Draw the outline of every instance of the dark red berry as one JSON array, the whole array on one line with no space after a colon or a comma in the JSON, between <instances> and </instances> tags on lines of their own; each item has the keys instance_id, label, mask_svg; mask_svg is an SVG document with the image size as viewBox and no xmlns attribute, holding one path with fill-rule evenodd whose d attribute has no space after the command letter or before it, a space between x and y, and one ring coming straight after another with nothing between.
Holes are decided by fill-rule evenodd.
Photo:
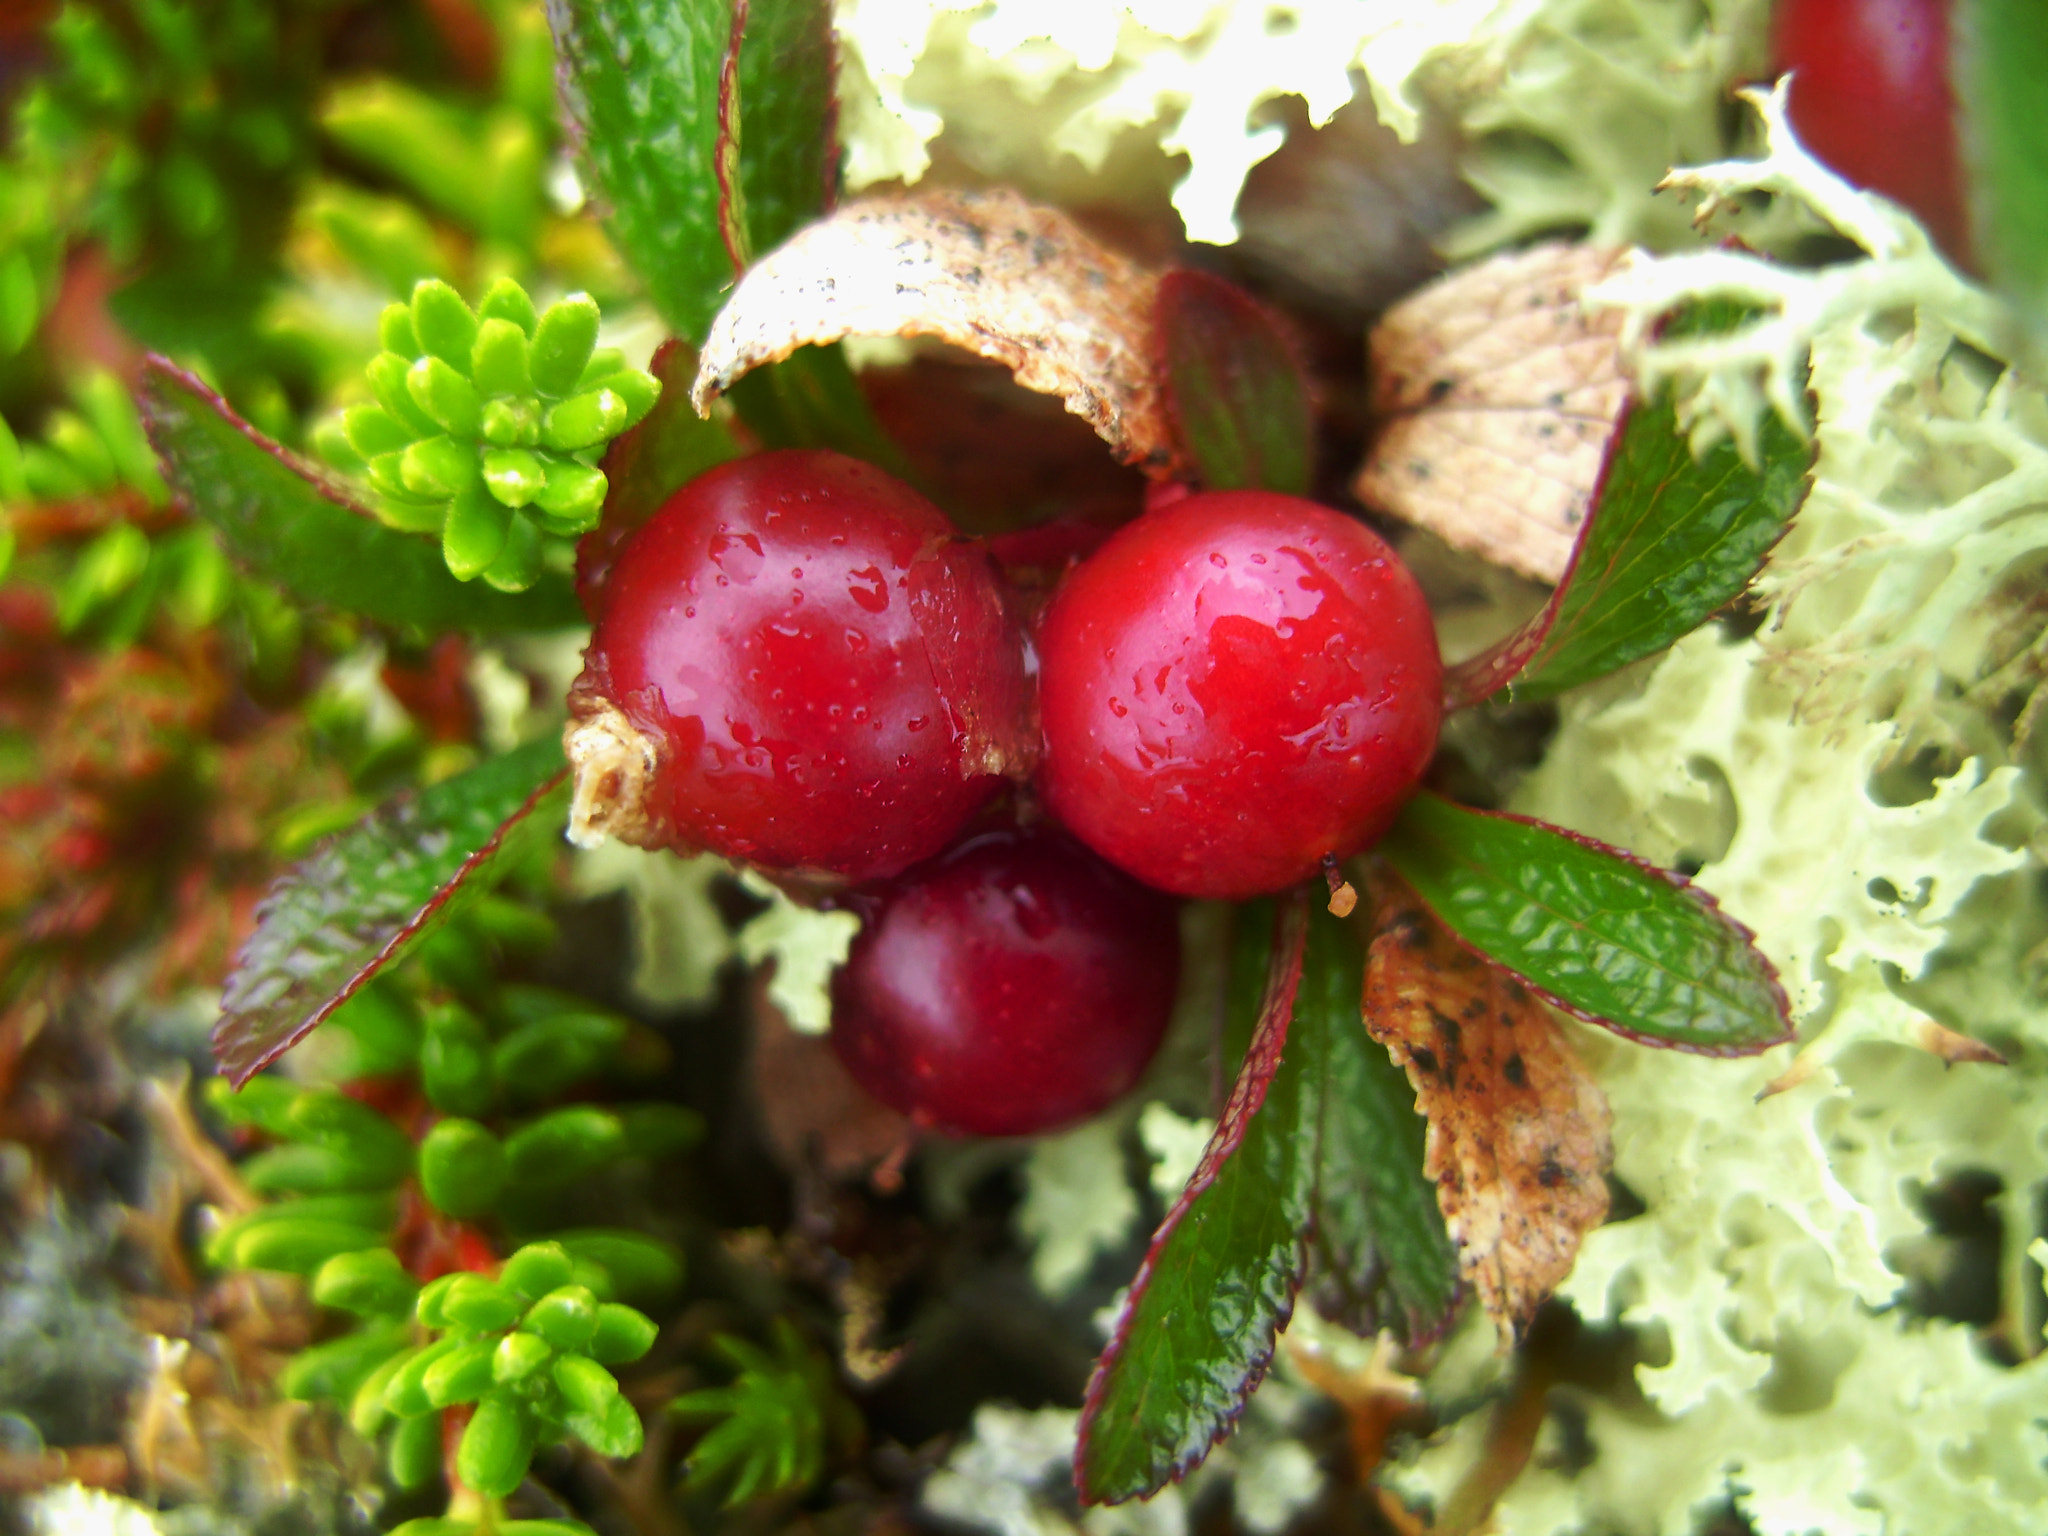
<instances>
[{"instance_id":1,"label":"dark red berry","mask_svg":"<svg viewBox=\"0 0 2048 1536\"><path fill-rule=\"evenodd\" d=\"M868 895L868 919L834 982L832 1043L854 1077L878 1099L931 1129L951 1134L1022 1135L1046 1131L1093 1115L1133 1086L1158 1048L1173 1004L1179 964L1175 903L1119 873L1058 832L1003 830L982 834Z\"/></svg>"},{"instance_id":2,"label":"dark red berry","mask_svg":"<svg viewBox=\"0 0 2048 1536\"><path fill-rule=\"evenodd\" d=\"M992 563L917 492L872 467L832 453L787 450L722 464L684 487L619 552L572 704L567 746L577 771L573 832L587 842L606 832L644 846L706 849L771 870L863 880L892 874L942 849L1015 770L1027 696L1020 643L1006 614Z\"/></svg>"},{"instance_id":3,"label":"dark red berry","mask_svg":"<svg viewBox=\"0 0 2048 1536\"><path fill-rule=\"evenodd\" d=\"M1044 752L1039 781L1045 800L1070 830L1111 862L1161 889L1189 896L1243 898L1281 889L1316 873L1327 855L1348 856L1383 833L1433 755L1441 713L1441 667L1431 617L1417 583L1387 545L1358 521L1301 499L1263 491L1206 493L1144 514L1072 573L1047 609L1039 639Z\"/></svg>"},{"instance_id":4,"label":"dark red berry","mask_svg":"<svg viewBox=\"0 0 2048 1536\"><path fill-rule=\"evenodd\" d=\"M1780 0L1773 21L1775 68L1793 75L1787 108L1794 131L1813 154L1848 181L1896 200L1915 214L1946 253L1967 265L1970 245L1957 148L1956 106L1950 80L1950 0Z\"/></svg>"}]
</instances>

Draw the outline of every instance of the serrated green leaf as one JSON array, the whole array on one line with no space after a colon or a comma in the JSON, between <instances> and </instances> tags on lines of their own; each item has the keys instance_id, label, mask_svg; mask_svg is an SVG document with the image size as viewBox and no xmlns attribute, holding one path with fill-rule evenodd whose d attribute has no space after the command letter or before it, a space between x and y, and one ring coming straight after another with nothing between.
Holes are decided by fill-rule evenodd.
<instances>
[{"instance_id":1,"label":"serrated green leaf","mask_svg":"<svg viewBox=\"0 0 2048 1536\"><path fill-rule=\"evenodd\" d=\"M2041 97L2048 78L2048 9L2035 0L1964 0L1956 7L1954 24L1956 96L1975 244L1992 279L2012 301L2030 327L2037 346L2048 346L2048 122Z\"/></svg>"},{"instance_id":2,"label":"serrated green leaf","mask_svg":"<svg viewBox=\"0 0 2048 1536\"><path fill-rule=\"evenodd\" d=\"M1326 1071L1326 1036L1313 1028L1289 1042L1304 967L1307 903L1298 893L1284 901L1272 940L1256 1027L1214 1135L1187 1187L1161 1225L1132 1284L1116 1329L1089 1382L1076 1454L1076 1483L1088 1502L1113 1503L1148 1495L1193 1468L1229 1429L1270 1362L1277 1330L1289 1315L1300 1278L1313 1189L1315 1126L1312 1089Z\"/></svg>"},{"instance_id":3,"label":"serrated green leaf","mask_svg":"<svg viewBox=\"0 0 2048 1536\"><path fill-rule=\"evenodd\" d=\"M1302 1277L1305 1241L1315 1233L1327 1302L1374 1331L1384 1326L1408 1342L1422 1342L1446 1327L1458 1296L1456 1257L1422 1166L1425 1129L1406 1080L1366 1031L1360 1014L1365 947L1358 931L1295 893L1281 901L1277 925L1268 930L1264 903L1246 908L1233 973L1230 1036L1252 1021L1237 1082L1197 1171L1159 1231L1132 1287L1123 1317L1090 1382L1076 1456L1076 1482L1090 1503L1145 1497L1191 1470L1230 1429L1263 1374Z\"/></svg>"},{"instance_id":4,"label":"serrated green leaf","mask_svg":"<svg viewBox=\"0 0 2048 1536\"><path fill-rule=\"evenodd\" d=\"M1815 450L1774 414L1764 416L1757 433L1758 465L1750 467L1726 437L1695 459L1668 395L1634 404L1617 430L1566 572L1543 611L1497 647L1450 670L1446 696L1456 705L1475 703L1507 687L1517 701L1548 698L1663 650L1741 594L1805 498ZM1674 330L1709 331L1730 328L1741 316L1736 306L1700 306L1674 325Z\"/></svg>"},{"instance_id":5,"label":"serrated green leaf","mask_svg":"<svg viewBox=\"0 0 2048 1536\"><path fill-rule=\"evenodd\" d=\"M559 836L566 809L566 774L558 741L549 738L500 756L418 794L391 802L302 862L273 886L259 912L258 928L237 956L212 1042L223 1071L240 1083L296 1043L362 985L448 915L451 901L511 847L531 836Z\"/></svg>"},{"instance_id":6,"label":"serrated green leaf","mask_svg":"<svg viewBox=\"0 0 2048 1536\"><path fill-rule=\"evenodd\" d=\"M679 333L700 342L734 274L717 235L718 198L714 175L719 77L730 26L730 5L702 0L553 0L548 9L557 47L564 104L577 132L589 179L610 211L606 226L620 253L641 278L662 317Z\"/></svg>"},{"instance_id":7,"label":"serrated green leaf","mask_svg":"<svg viewBox=\"0 0 2048 1536\"><path fill-rule=\"evenodd\" d=\"M618 248L646 283L657 308L678 333L700 343L734 276L731 261L719 236L720 201L716 172L721 72L731 33L732 7L721 0L556 0L550 7L569 113L579 127L588 171L611 211L608 227ZM829 7L818 0L753 0L739 58L740 170L751 246L758 252L778 243L824 206L835 161L829 128L835 95Z\"/></svg>"},{"instance_id":8,"label":"serrated green leaf","mask_svg":"<svg viewBox=\"0 0 2048 1536\"><path fill-rule=\"evenodd\" d=\"M1462 807L1425 792L1410 802L1378 850L1461 941L1510 971L1553 1005L1633 1039L1709 1054L1730 1055L1759 1052L1791 1037L1787 1000L1772 966L1754 946L1752 933L1722 911L1704 891L1617 849L1540 822Z\"/></svg>"},{"instance_id":9,"label":"serrated green leaf","mask_svg":"<svg viewBox=\"0 0 2048 1536\"><path fill-rule=\"evenodd\" d=\"M1314 465L1314 421L1306 378L1288 340L1273 318L1251 296L1220 278L1197 270L1169 272L1160 283L1155 322L1162 349L1168 409L1183 446L1198 466L1205 489L1261 489L1306 496L1312 485Z\"/></svg>"},{"instance_id":10,"label":"serrated green leaf","mask_svg":"<svg viewBox=\"0 0 2048 1536\"><path fill-rule=\"evenodd\" d=\"M218 529L233 557L306 602L398 626L497 633L563 628L582 623L582 612L566 580L545 578L520 596L462 584L449 573L436 544L389 528L347 498L329 478L242 422L198 380L158 358L145 365L140 396L144 417L170 482L198 515Z\"/></svg>"}]
</instances>

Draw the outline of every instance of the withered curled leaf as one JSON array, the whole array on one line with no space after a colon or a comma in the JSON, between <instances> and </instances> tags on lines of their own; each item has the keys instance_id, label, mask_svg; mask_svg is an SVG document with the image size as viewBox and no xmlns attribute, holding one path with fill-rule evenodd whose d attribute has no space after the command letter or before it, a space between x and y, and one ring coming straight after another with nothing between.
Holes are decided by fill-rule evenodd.
<instances>
[{"instance_id":1,"label":"withered curled leaf","mask_svg":"<svg viewBox=\"0 0 2048 1536\"><path fill-rule=\"evenodd\" d=\"M1513 976L1463 947L1399 878L1381 868L1371 882L1374 932L1367 959L1363 1001L1366 1026L1407 1072L1428 1125L1425 1160L1465 1280L1475 1289L1507 1344L1525 1329L1538 1307L1571 1270L1582 1236L1605 1218L1610 1200L1604 1177L1612 1161L1611 1115L1603 1094L1575 1055L1556 1017Z\"/></svg>"},{"instance_id":2,"label":"withered curled leaf","mask_svg":"<svg viewBox=\"0 0 2048 1536\"><path fill-rule=\"evenodd\" d=\"M1025 388L1059 397L1101 435L1120 459L1156 477L1182 477L1188 472L1175 441L1154 363L1151 328L1159 275L1097 241L1067 215L1007 191L943 192L868 198L847 204L762 258L746 273L713 323L690 396L700 413L749 369L785 358L801 346L829 344L850 336L932 337L1003 364Z\"/></svg>"},{"instance_id":3,"label":"withered curled leaf","mask_svg":"<svg viewBox=\"0 0 2048 1536\"><path fill-rule=\"evenodd\" d=\"M1579 294L1610 271L1623 253L1611 248L1550 244L1488 260L1435 281L1388 311L1369 338L1373 413L1383 424L1353 488L1362 500L1433 532L1452 545L1539 580L1556 582L1563 572L1629 390L1618 349L1620 315L1586 310Z\"/></svg>"}]
</instances>

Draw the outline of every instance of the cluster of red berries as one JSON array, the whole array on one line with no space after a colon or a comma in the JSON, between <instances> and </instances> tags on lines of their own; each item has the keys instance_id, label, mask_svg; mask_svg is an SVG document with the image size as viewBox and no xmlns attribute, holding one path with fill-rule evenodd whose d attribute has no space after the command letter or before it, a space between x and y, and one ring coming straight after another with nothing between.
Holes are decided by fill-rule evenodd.
<instances>
[{"instance_id":1,"label":"cluster of red berries","mask_svg":"<svg viewBox=\"0 0 2048 1536\"><path fill-rule=\"evenodd\" d=\"M937 1130L1016 1135L1083 1118L1132 1086L1157 1047L1172 1003L1178 960L1173 896L1241 899L1290 887L1380 836L1430 761L1440 720L1441 668L1430 614L1416 582L1381 539L1356 520L1297 498L1262 492L1201 493L1144 513L1070 570L1034 624L1023 624L997 563L914 490L873 468L827 452L780 451L721 465L683 488L618 552L571 705L577 836L613 833L643 846L712 850L855 906L866 924L836 982L834 1043L868 1090ZM990 815L1004 788L1027 779L1059 828Z\"/></svg>"}]
</instances>

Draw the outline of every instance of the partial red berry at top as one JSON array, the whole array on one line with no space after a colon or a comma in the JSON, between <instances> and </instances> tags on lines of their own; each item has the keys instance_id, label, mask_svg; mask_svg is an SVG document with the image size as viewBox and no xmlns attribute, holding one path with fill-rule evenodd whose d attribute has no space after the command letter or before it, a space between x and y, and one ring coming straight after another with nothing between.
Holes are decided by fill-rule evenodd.
<instances>
[{"instance_id":1,"label":"partial red berry at top","mask_svg":"<svg viewBox=\"0 0 2048 1536\"><path fill-rule=\"evenodd\" d=\"M1134 1086L1160 1045L1174 1000L1178 968L1177 904L1112 869L1057 831L1000 829L972 837L943 856L866 895L866 923L834 981L832 1044L854 1077L874 1096L928 1128L949 1134L1026 1135L1054 1129L1095 1114Z\"/></svg>"},{"instance_id":2,"label":"partial red berry at top","mask_svg":"<svg viewBox=\"0 0 2048 1536\"><path fill-rule=\"evenodd\" d=\"M1950 0L1779 0L1773 23L1774 62L1778 72L1793 74L1788 106L1792 128L1809 151L1848 181L1893 199L1915 214L1946 253L1966 266L1970 259L1969 229L1957 148L1956 105L1950 81Z\"/></svg>"},{"instance_id":3,"label":"partial red berry at top","mask_svg":"<svg viewBox=\"0 0 2048 1536\"><path fill-rule=\"evenodd\" d=\"M1318 873L1326 855L1349 856L1382 834L1434 754L1441 712L1442 672L1431 616L1416 581L1384 542L1357 520L1304 500L1265 491L1205 493L1143 515L1073 572L1051 601L1039 635L1044 753L1038 784L1049 807L1072 832L1111 862L1160 889L1190 896L1238 899L1276 891Z\"/></svg>"},{"instance_id":4,"label":"partial red berry at top","mask_svg":"<svg viewBox=\"0 0 2048 1536\"><path fill-rule=\"evenodd\" d=\"M882 471L830 452L784 450L719 465L682 488L618 553L572 704L566 743L577 777L571 835L589 843L607 832L643 846L705 849L776 872L864 880L892 874L944 847L1013 773L1024 774L1027 697L1022 650L985 551L959 537L936 507Z\"/></svg>"}]
</instances>

